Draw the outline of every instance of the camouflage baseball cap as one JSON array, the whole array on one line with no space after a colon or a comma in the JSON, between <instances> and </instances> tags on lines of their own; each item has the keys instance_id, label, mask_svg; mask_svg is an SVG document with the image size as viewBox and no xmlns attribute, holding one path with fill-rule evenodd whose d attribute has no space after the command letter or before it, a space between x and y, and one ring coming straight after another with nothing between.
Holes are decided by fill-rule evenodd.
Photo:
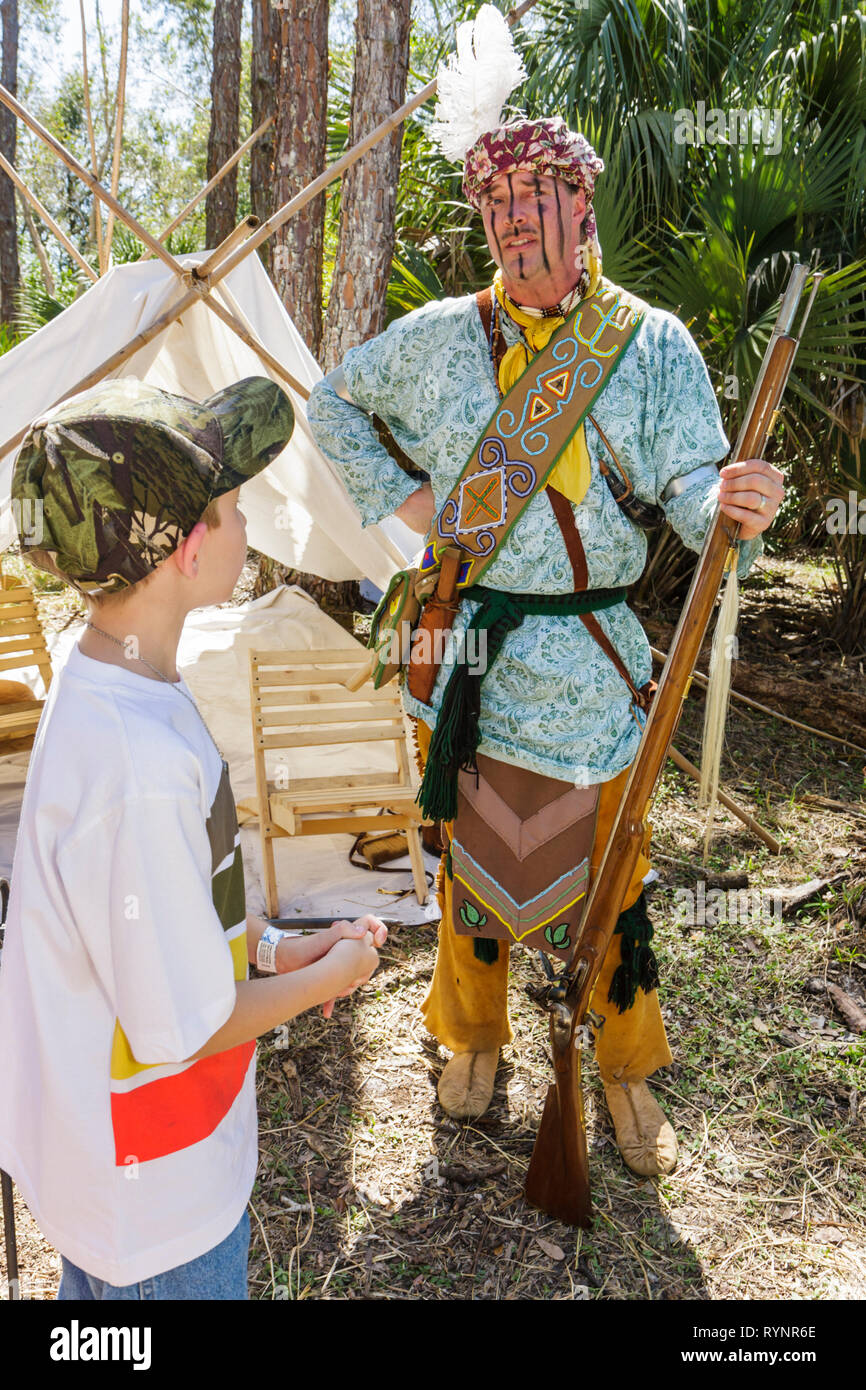
<instances>
[{"instance_id":1,"label":"camouflage baseball cap","mask_svg":"<svg viewBox=\"0 0 866 1390\"><path fill-rule=\"evenodd\" d=\"M268 377L249 377L198 403L128 377L110 380L57 406L32 423L20 449L13 476L12 495L17 517L41 507L38 544L20 530L28 561L64 577L83 593L108 593L130 586L154 570L180 543L202 517L209 503L259 473L283 450L292 433L295 413L285 392Z\"/></svg>"}]
</instances>

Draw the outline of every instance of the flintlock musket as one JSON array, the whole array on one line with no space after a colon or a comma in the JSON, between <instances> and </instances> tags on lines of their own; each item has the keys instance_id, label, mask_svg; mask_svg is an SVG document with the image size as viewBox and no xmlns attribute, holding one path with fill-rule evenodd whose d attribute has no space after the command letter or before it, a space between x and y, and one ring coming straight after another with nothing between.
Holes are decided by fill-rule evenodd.
<instances>
[{"instance_id":1,"label":"flintlock musket","mask_svg":"<svg viewBox=\"0 0 866 1390\"><path fill-rule=\"evenodd\" d=\"M525 1185L526 1201L570 1225L589 1226L592 1215L580 1072L581 1048L591 1039L585 1019L596 1020L590 1009L594 986L608 949L645 835L645 815L673 737L729 555L736 549L740 526L717 510L703 547L599 869L590 889L579 935L565 968L537 996L549 1012L555 1083L549 1087ZM799 264L793 268L732 456L734 462L761 457L786 385L800 339L790 332L810 269ZM813 303L821 277L817 272L799 325L800 335Z\"/></svg>"}]
</instances>

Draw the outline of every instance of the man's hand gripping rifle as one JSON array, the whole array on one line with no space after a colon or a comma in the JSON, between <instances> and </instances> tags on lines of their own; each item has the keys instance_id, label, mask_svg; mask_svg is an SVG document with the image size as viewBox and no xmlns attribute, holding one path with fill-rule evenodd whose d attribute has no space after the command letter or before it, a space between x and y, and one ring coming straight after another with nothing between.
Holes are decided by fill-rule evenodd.
<instances>
[{"instance_id":1,"label":"man's hand gripping rifle","mask_svg":"<svg viewBox=\"0 0 866 1390\"><path fill-rule=\"evenodd\" d=\"M581 1048L588 1039L587 1023L594 987L607 950L644 840L646 811L667 755L730 552L735 551L740 526L718 511L706 539L601 863L591 887L578 940L566 966L537 995L550 1014L550 1037L556 1078L548 1093L526 1180L526 1200L569 1225L589 1226L592 1215L580 1073ZM761 457L800 341L790 333L809 272L805 265L793 268L733 454L733 462ZM811 309L821 276L815 273L810 296L800 322L800 334Z\"/></svg>"}]
</instances>

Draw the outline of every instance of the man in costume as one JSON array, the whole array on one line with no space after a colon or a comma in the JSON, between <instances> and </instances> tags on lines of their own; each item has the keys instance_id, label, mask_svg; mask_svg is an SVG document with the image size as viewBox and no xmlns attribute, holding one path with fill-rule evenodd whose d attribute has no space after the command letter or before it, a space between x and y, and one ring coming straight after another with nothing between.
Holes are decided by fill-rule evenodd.
<instances>
[{"instance_id":1,"label":"man in costume","mask_svg":"<svg viewBox=\"0 0 866 1390\"><path fill-rule=\"evenodd\" d=\"M307 413L318 444L338 467L366 525L393 513L429 537L421 567L435 573L449 540L463 557L451 646L426 700L403 691L427 763L421 804L447 821L450 843L440 875L442 918L434 979L423 1007L427 1027L452 1054L439 1081L439 1102L454 1117L480 1116L491 1100L500 1048L513 1039L507 1009L509 942L519 940L565 957L575 938L588 876L599 861L639 740L650 689L651 657L645 636L623 595L643 569L647 543L639 525L659 506L687 545L699 550L717 502L740 526L739 573L749 568L782 497L782 474L762 460L716 468L729 450L706 369L688 330L672 315L649 307L604 281L591 198L603 164L587 142L558 119L508 122L485 131L465 154L464 192L481 215L497 273L487 294L430 303L393 323L385 333L349 352L341 368L314 388ZM672 1060L659 1007L643 885L650 863L640 858L593 1000L596 1054L621 1153L640 1174L669 1172L677 1159L675 1133L646 1085L646 1077ZM570 323L595 368L606 371L603 388L575 407L567 346L550 362L541 353ZM375 413L431 482L421 487L390 458L370 418ZM460 642L470 624L486 637L487 670L480 678L459 663ZM547 460L536 459L539 431L570 401L573 414ZM545 380L521 399L518 384L540 362ZM500 470L504 438L516 473ZM576 430L573 409L588 411ZM502 516L520 503L516 521Z\"/></svg>"}]
</instances>

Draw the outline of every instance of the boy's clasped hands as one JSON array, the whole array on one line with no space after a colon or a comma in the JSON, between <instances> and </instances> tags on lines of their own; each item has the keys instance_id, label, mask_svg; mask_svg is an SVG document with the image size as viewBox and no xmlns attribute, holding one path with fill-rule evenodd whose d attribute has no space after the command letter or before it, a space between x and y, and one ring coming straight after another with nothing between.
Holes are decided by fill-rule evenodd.
<instances>
[{"instance_id":1,"label":"boy's clasped hands","mask_svg":"<svg viewBox=\"0 0 866 1390\"><path fill-rule=\"evenodd\" d=\"M354 921L335 920L330 928L295 936L287 933L280 942L275 956L276 972L280 974L296 971L318 962L329 968L327 978L333 988L333 994L322 1006L324 1018L331 1018L336 999L348 996L369 980L379 965L378 949L384 945L388 932L387 927L377 918L368 914Z\"/></svg>"}]
</instances>

